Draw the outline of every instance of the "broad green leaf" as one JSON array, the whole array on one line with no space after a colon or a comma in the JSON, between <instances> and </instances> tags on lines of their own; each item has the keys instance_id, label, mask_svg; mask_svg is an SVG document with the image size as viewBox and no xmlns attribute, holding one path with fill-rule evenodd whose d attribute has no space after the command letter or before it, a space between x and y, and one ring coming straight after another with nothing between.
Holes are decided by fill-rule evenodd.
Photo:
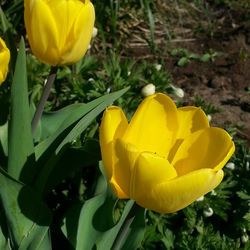
<instances>
[{"instance_id":1,"label":"broad green leaf","mask_svg":"<svg viewBox=\"0 0 250 250\"><path fill-rule=\"evenodd\" d=\"M8 173L16 179L20 179L24 181L29 181L33 173L32 168L34 159L33 154L34 153L33 140L31 129L30 113L28 97L27 75L26 72L26 60L24 40L21 38L20 46L15 69L13 81L11 88L11 110L9 123L8 150Z\"/></svg>"},{"instance_id":2,"label":"broad green leaf","mask_svg":"<svg viewBox=\"0 0 250 250\"><path fill-rule=\"evenodd\" d=\"M88 167L98 163L101 159L101 155L99 146L99 142L95 140L89 140L85 142L85 144L81 147L70 147L66 149L61 158L55 166L50 174L51 178L49 178L47 182L46 189L50 189L59 183L67 177L71 176L75 173L80 171L81 170L86 167Z\"/></svg>"},{"instance_id":3,"label":"broad green leaf","mask_svg":"<svg viewBox=\"0 0 250 250\"><path fill-rule=\"evenodd\" d=\"M92 249L95 247L99 237L105 232L114 226L113 215L113 208L117 199L107 190L107 191L99 195L98 195L91 199L86 201L83 205L80 211L80 214L78 218L78 223L75 225L78 225L75 243L76 250L88 249Z\"/></svg>"},{"instance_id":4,"label":"broad green leaf","mask_svg":"<svg viewBox=\"0 0 250 250\"><path fill-rule=\"evenodd\" d=\"M107 191L87 201L82 205L79 203L74 205L70 211L66 214L65 223L63 230L64 234L68 238L72 245L76 250L89 249L105 250L114 249L134 250L138 248L144 236L145 224L144 209L140 207L133 209L133 214L131 224L124 228L127 222L127 218L134 206L134 201L128 201L123 211L122 215L117 224L114 224L113 217L113 210L116 199L109 192L111 191Z\"/></svg>"},{"instance_id":5,"label":"broad green leaf","mask_svg":"<svg viewBox=\"0 0 250 250\"><path fill-rule=\"evenodd\" d=\"M145 219L144 217L145 209L136 205L134 201L129 200L126 205L119 221L114 227L103 233L99 237L96 245L98 250L107 249L120 250L118 249L131 250L135 250L139 247L142 240L143 240L145 228Z\"/></svg>"},{"instance_id":6,"label":"broad green leaf","mask_svg":"<svg viewBox=\"0 0 250 250\"><path fill-rule=\"evenodd\" d=\"M28 249L32 250L39 249L39 247L43 242L48 232L51 221L51 213L41 199L33 190L26 186L14 180L2 171L1 170L0 177L0 181L1 185L0 194L1 202L5 213L11 245L16 249L24 250Z\"/></svg>"},{"instance_id":7,"label":"broad green leaf","mask_svg":"<svg viewBox=\"0 0 250 250\"><path fill-rule=\"evenodd\" d=\"M45 140L38 144L35 150L36 152L36 158L38 159L43 155L46 150L52 151L56 149L59 144L54 145L53 143L58 139L58 137L60 142L64 140L59 138L59 137L63 135L68 132L67 129L68 129L83 117L87 115L90 112L94 110L94 113L98 113L96 112L96 108L99 112L96 116L104 110L107 106L111 104L117 99L125 93L129 88L126 88L119 91L109 94L105 95L90 102L86 104L73 104L72 108L65 109L68 114L61 124L61 126L57 128L57 130L55 133ZM61 149L63 145L68 142L68 140L61 143L60 147ZM89 123L88 124L92 122L92 121L95 117L94 118L92 114L92 120L87 122ZM100 105L103 107L101 111L100 109ZM68 112L68 110L71 110L72 112ZM80 135L80 133L77 134Z\"/></svg>"},{"instance_id":8,"label":"broad green leaf","mask_svg":"<svg viewBox=\"0 0 250 250\"><path fill-rule=\"evenodd\" d=\"M56 165L58 161L63 154L62 148L66 149L66 144L68 145L76 138L81 135L88 126L106 107L110 105L118 98L129 89L125 87L125 89L106 95L95 100L87 104L80 104L75 110L71 112L70 116L66 119L65 119L60 128L54 134L44 141L39 144L36 148L36 156L38 160L41 156L40 170L34 182L37 188L40 192L44 192L51 173ZM72 127L80 118L80 121L72 128Z\"/></svg>"}]
</instances>

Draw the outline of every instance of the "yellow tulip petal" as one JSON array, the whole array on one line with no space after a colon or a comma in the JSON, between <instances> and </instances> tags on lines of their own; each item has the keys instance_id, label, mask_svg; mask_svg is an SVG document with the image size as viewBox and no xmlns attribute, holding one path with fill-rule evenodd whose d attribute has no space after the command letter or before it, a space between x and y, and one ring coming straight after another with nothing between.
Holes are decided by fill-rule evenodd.
<instances>
[{"instance_id":1,"label":"yellow tulip petal","mask_svg":"<svg viewBox=\"0 0 250 250\"><path fill-rule=\"evenodd\" d=\"M60 59L59 54L59 35L55 21L55 20L48 5L45 1L41 0L36 0L38 1L33 1L32 10L25 10L25 23L27 28L27 31L30 43L31 48L34 54L42 61L49 64L53 65L57 65Z\"/></svg>"},{"instance_id":2,"label":"yellow tulip petal","mask_svg":"<svg viewBox=\"0 0 250 250\"><path fill-rule=\"evenodd\" d=\"M9 62L10 60L10 52L6 45L4 41L0 38L0 84L5 81L7 75Z\"/></svg>"},{"instance_id":3,"label":"yellow tulip petal","mask_svg":"<svg viewBox=\"0 0 250 250\"><path fill-rule=\"evenodd\" d=\"M142 206L160 213L171 213L179 210L187 206L193 202L198 198L214 189L222 180L224 174L222 170L217 171L210 169L201 169L175 179L168 181L164 183L157 184L152 188L147 190L142 197L139 192L141 188L139 190L135 200L138 204Z\"/></svg>"},{"instance_id":4,"label":"yellow tulip petal","mask_svg":"<svg viewBox=\"0 0 250 250\"><path fill-rule=\"evenodd\" d=\"M129 143L136 145L139 151L145 151L154 152L161 156L165 157L168 153L171 146L173 145L178 127L177 109L174 103L170 98L163 94L159 93L148 97L141 103L133 117L126 132L123 139Z\"/></svg>"},{"instance_id":5,"label":"yellow tulip petal","mask_svg":"<svg viewBox=\"0 0 250 250\"><path fill-rule=\"evenodd\" d=\"M159 183L175 178L177 175L176 171L166 158L161 157L155 154L148 152L142 152L138 157L136 161L135 166L132 173L130 188L130 195L132 199L139 200L143 199L146 193Z\"/></svg>"},{"instance_id":6,"label":"yellow tulip petal","mask_svg":"<svg viewBox=\"0 0 250 250\"><path fill-rule=\"evenodd\" d=\"M183 175L192 171L203 168L213 168L217 170L222 168L226 163L233 153L235 149L234 144L231 137L225 130L218 128L207 128L198 131L192 134L184 140L178 149L171 163L175 168L178 174L179 175Z\"/></svg>"},{"instance_id":7,"label":"yellow tulip petal","mask_svg":"<svg viewBox=\"0 0 250 250\"><path fill-rule=\"evenodd\" d=\"M118 138L122 137L127 128L128 125L127 120L123 112L119 107L112 106L108 108L107 108L103 115L102 121L100 127L100 141L102 157L105 169L108 179L111 179L113 172L114 165L117 160L115 156L114 147L114 143L113 143L116 138Z\"/></svg>"},{"instance_id":8,"label":"yellow tulip petal","mask_svg":"<svg viewBox=\"0 0 250 250\"><path fill-rule=\"evenodd\" d=\"M202 129L209 127L209 124L207 116L201 108L199 108L191 106L185 106L187 107L182 107L177 109L178 114L179 126L177 137L179 139L183 139L190 135L190 134Z\"/></svg>"},{"instance_id":9,"label":"yellow tulip petal","mask_svg":"<svg viewBox=\"0 0 250 250\"><path fill-rule=\"evenodd\" d=\"M95 13L94 8L91 2L87 3L89 4L84 4L82 8L78 12L78 17L77 15L70 31L69 30L68 35L66 39L64 47L64 51L62 54L62 64L79 61L83 56L86 52L90 43L91 37L93 32L95 17Z\"/></svg>"},{"instance_id":10,"label":"yellow tulip petal","mask_svg":"<svg viewBox=\"0 0 250 250\"><path fill-rule=\"evenodd\" d=\"M171 149L168 158L170 162L171 162L179 147L185 138L187 138L190 134L202 129L209 127L209 123L206 115L202 109L192 106L188 106L186 107L182 107L177 109L179 124L179 126L177 134L175 143Z\"/></svg>"},{"instance_id":11,"label":"yellow tulip petal","mask_svg":"<svg viewBox=\"0 0 250 250\"><path fill-rule=\"evenodd\" d=\"M127 143L120 139L117 139L115 143L115 153L117 160L115 166L114 164L112 180L118 184L125 194L129 195L130 189L131 172L133 171L133 168L136 160L139 154L138 149L133 145L129 143ZM121 198L120 196L117 197Z\"/></svg>"}]
</instances>

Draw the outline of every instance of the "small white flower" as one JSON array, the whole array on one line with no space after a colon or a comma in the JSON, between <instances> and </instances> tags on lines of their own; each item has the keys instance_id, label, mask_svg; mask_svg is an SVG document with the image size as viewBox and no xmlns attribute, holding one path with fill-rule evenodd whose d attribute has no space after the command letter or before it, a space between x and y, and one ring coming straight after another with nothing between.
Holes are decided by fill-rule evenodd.
<instances>
[{"instance_id":1,"label":"small white flower","mask_svg":"<svg viewBox=\"0 0 250 250\"><path fill-rule=\"evenodd\" d=\"M232 162L228 162L225 167L231 170L234 170L235 168L235 164Z\"/></svg>"},{"instance_id":2,"label":"small white flower","mask_svg":"<svg viewBox=\"0 0 250 250\"><path fill-rule=\"evenodd\" d=\"M130 76L131 75L131 71L128 71L127 75Z\"/></svg>"},{"instance_id":3,"label":"small white flower","mask_svg":"<svg viewBox=\"0 0 250 250\"><path fill-rule=\"evenodd\" d=\"M158 72L159 71L162 69L162 65L160 64L155 64L155 68Z\"/></svg>"},{"instance_id":4,"label":"small white flower","mask_svg":"<svg viewBox=\"0 0 250 250\"><path fill-rule=\"evenodd\" d=\"M212 190L211 193L212 196L216 196L217 194L215 190Z\"/></svg>"},{"instance_id":5,"label":"small white flower","mask_svg":"<svg viewBox=\"0 0 250 250\"><path fill-rule=\"evenodd\" d=\"M247 234L243 234L241 237L242 244L243 243L247 243L249 239L249 236Z\"/></svg>"},{"instance_id":6,"label":"small white flower","mask_svg":"<svg viewBox=\"0 0 250 250\"><path fill-rule=\"evenodd\" d=\"M212 117L209 113L207 116L209 122L211 122L212 118Z\"/></svg>"},{"instance_id":7,"label":"small white flower","mask_svg":"<svg viewBox=\"0 0 250 250\"><path fill-rule=\"evenodd\" d=\"M89 78L88 81L89 82L93 82L96 81L92 78Z\"/></svg>"},{"instance_id":8,"label":"small white flower","mask_svg":"<svg viewBox=\"0 0 250 250\"><path fill-rule=\"evenodd\" d=\"M200 202L204 200L204 196L202 196L197 199L195 200L198 202Z\"/></svg>"},{"instance_id":9,"label":"small white flower","mask_svg":"<svg viewBox=\"0 0 250 250\"><path fill-rule=\"evenodd\" d=\"M96 37L98 33L98 29L95 27L94 26L92 34L92 38L95 38Z\"/></svg>"},{"instance_id":10,"label":"small white flower","mask_svg":"<svg viewBox=\"0 0 250 250\"><path fill-rule=\"evenodd\" d=\"M248 160L246 163L246 169L248 172L250 168L250 164Z\"/></svg>"},{"instance_id":11,"label":"small white flower","mask_svg":"<svg viewBox=\"0 0 250 250\"><path fill-rule=\"evenodd\" d=\"M213 209L211 207L207 208L207 209L203 211L204 216L207 217L211 217L213 214Z\"/></svg>"},{"instance_id":12,"label":"small white flower","mask_svg":"<svg viewBox=\"0 0 250 250\"><path fill-rule=\"evenodd\" d=\"M155 85L153 84L148 84L144 86L141 91L141 94L145 97L155 94Z\"/></svg>"},{"instance_id":13,"label":"small white flower","mask_svg":"<svg viewBox=\"0 0 250 250\"><path fill-rule=\"evenodd\" d=\"M107 90L108 95L111 91L111 87L108 87Z\"/></svg>"}]
</instances>

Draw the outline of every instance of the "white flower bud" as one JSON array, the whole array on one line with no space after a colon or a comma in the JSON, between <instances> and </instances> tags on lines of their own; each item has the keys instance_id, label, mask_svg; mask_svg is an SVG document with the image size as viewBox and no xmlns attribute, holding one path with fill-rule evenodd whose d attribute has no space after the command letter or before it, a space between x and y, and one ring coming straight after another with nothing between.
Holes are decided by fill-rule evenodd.
<instances>
[{"instance_id":1,"label":"white flower bud","mask_svg":"<svg viewBox=\"0 0 250 250\"><path fill-rule=\"evenodd\" d=\"M184 89L178 88L180 87L176 87L172 85L171 86L176 96L181 97L179 98L183 98L185 94L183 90Z\"/></svg>"},{"instance_id":2,"label":"white flower bud","mask_svg":"<svg viewBox=\"0 0 250 250\"><path fill-rule=\"evenodd\" d=\"M95 26L93 29L92 35L92 39L96 37L98 33L98 30Z\"/></svg>"},{"instance_id":3,"label":"white flower bud","mask_svg":"<svg viewBox=\"0 0 250 250\"><path fill-rule=\"evenodd\" d=\"M243 234L241 237L242 244L243 243L247 243L249 239L249 236L247 234Z\"/></svg>"},{"instance_id":4,"label":"white flower bud","mask_svg":"<svg viewBox=\"0 0 250 250\"><path fill-rule=\"evenodd\" d=\"M250 168L250 164L248 160L246 163L246 169L248 172Z\"/></svg>"},{"instance_id":5,"label":"white flower bud","mask_svg":"<svg viewBox=\"0 0 250 250\"><path fill-rule=\"evenodd\" d=\"M232 162L228 162L225 167L231 170L234 170L235 168L235 164Z\"/></svg>"},{"instance_id":6,"label":"white flower bud","mask_svg":"<svg viewBox=\"0 0 250 250\"><path fill-rule=\"evenodd\" d=\"M212 190L211 193L212 196L216 196L217 194L215 190Z\"/></svg>"},{"instance_id":7,"label":"white flower bud","mask_svg":"<svg viewBox=\"0 0 250 250\"><path fill-rule=\"evenodd\" d=\"M148 84L144 86L141 91L141 94L145 97L155 94L155 85L153 84Z\"/></svg>"},{"instance_id":8,"label":"white flower bud","mask_svg":"<svg viewBox=\"0 0 250 250\"><path fill-rule=\"evenodd\" d=\"M127 76L130 76L131 75L131 71L128 71L127 74Z\"/></svg>"},{"instance_id":9,"label":"white flower bud","mask_svg":"<svg viewBox=\"0 0 250 250\"><path fill-rule=\"evenodd\" d=\"M209 122L211 122L212 118L212 117L209 113L207 116Z\"/></svg>"},{"instance_id":10,"label":"white flower bud","mask_svg":"<svg viewBox=\"0 0 250 250\"><path fill-rule=\"evenodd\" d=\"M204 216L207 217L211 217L213 214L213 210L210 206L209 208L203 211Z\"/></svg>"},{"instance_id":11,"label":"white flower bud","mask_svg":"<svg viewBox=\"0 0 250 250\"><path fill-rule=\"evenodd\" d=\"M195 200L198 202L200 202L204 200L204 196L202 196L197 199Z\"/></svg>"},{"instance_id":12,"label":"white flower bud","mask_svg":"<svg viewBox=\"0 0 250 250\"><path fill-rule=\"evenodd\" d=\"M158 72L159 71L162 69L162 65L160 64L155 64L155 68Z\"/></svg>"}]
</instances>

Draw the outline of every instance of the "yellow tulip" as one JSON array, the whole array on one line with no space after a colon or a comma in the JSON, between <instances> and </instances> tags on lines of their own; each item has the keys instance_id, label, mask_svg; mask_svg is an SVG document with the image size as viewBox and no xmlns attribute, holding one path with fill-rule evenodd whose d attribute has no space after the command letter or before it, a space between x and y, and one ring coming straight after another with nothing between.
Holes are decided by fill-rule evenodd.
<instances>
[{"instance_id":1,"label":"yellow tulip","mask_svg":"<svg viewBox=\"0 0 250 250\"><path fill-rule=\"evenodd\" d=\"M112 189L119 198L125 199L129 198L135 200L137 204L149 209L162 213L169 213L177 211L187 206L200 197L214 189L222 180L223 176L223 172L222 168L232 155L235 149L234 144L230 136L225 130L210 126L206 115L200 108L189 106L187 107L177 108L173 101L166 95L159 93L145 98L138 108L129 124L121 108L114 106L108 107L104 113L100 127L100 142L102 157L106 174Z\"/></svg>"},{"instance_id":2,"label":"yellow tulip","mask_svg":"<svg viewBox=\"0 0 250 250\"><path fill-rule=\"evenodd\" d=\"M25 10L24 15L26 28L29 42L32 50L38 59L45 63L56 66L57 65L71 64L80 60L87 50L90 42L93 31L95 16L94 8L90 0L25 0L24 3Z\"/></svg>"},{"instance_id":3,"label":"yellow tulip","mask_svg":"<svg viewBox=\"0 0 250 250\"><path fill-rule=\"evenodd\" d=\"M7 75L9 62L10 60L10 52L6 45L4 41L0 38L0 84L2 84L5 80Z\"/></svg>"}]
</instances>

